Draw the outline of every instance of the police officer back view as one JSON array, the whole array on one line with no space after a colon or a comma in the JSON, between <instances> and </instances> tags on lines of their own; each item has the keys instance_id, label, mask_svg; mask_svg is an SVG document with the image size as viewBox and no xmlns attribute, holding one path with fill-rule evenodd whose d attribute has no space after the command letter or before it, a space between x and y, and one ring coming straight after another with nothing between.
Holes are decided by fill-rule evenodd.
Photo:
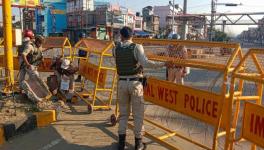
<instances>
[{"instance_id":1,"label":"police officer back view","mask_svg":"<svg viewBox=\"0 0 264 150\"><path fill-rule=\"evenodd\" d=\"M116 62L117 72L119 76L118 89L119 115L120 113L119 120L119 126L118 130L119 138L118 150L124 150L126 137L127 123L129 118L130 112L130 105L132 105L132 111L134 119L134 123L135 145L135 150L142 150L146 148L142 141L143 131L144 108L143 89L142 80L143 82L143 67L149 67L153 68L166 66L164 62L157 62L151 61L145 56L143 46L132 42L132 30L128 27L124 27L120 30L121 38L121 42L117 44L117 45L113 51L113 55L115 56Z\"/></svg>"}]
</instances>

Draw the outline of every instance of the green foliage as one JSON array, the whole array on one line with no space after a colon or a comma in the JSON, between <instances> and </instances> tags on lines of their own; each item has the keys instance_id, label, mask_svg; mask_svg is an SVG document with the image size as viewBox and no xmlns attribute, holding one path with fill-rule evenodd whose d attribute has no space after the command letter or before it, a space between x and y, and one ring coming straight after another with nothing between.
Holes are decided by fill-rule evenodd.
<instances>
[{"instance_id":1,"label":"green foliage","mask_svg":"<svg viewBox=\"0 0 264 150\"><path fill-rule=\"evenodd\" d=\"M229 41L230 40L230 36L229 38L227 34L223 32L218 30L214 30L215 34L214 39L213 37L213 41L221 41L221 42L225 41Z\"/></svg>"}]
</instances>

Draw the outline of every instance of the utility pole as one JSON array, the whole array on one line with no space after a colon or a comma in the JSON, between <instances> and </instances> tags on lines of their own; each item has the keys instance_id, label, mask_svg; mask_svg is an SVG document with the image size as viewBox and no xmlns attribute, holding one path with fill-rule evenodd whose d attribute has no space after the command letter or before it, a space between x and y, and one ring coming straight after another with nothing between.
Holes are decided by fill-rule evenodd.
<instances>
[{"instance_id":1,"label":"utility pole","mask_svg":"<svg viewBox=\"0 0 264 150\"><path fill-rule=\"evenodd\" d=\"M187 28L188 28L187 24L187 20L184 16L183 26L182 35L181 36L182 40L186 40ZM183 15L185 16L187 13L187 0L184 0Z\"/></svg>"},{"instance_id":2,"label":"utility pole","mask_svg":"<svg viewBox=\"0 0 264 150\"><path fill-rule=\"evenodd\" d=\"M20 7L19 9L20 21L21 29L22 33L24 31L24 27L23 24L24 26L23 19L23 11Z\"/></svg>"},{"instance_id":3,"label":"utility pole","mask_svg":"<svg viewBox=\"0 0 264 150\"><path fill-rule=\"evenodd\" d=\"M115 40L114 37L113 33L114 35L114 28L113 30L114 26L114 14L113 10L110 11L111 17L111 40Z\"/></svg>"},{"instance_id":4,"label":"utility pole","mask_svg":"<svg viewBox=\"0 0 264 150\"><path fill-rule=\"evenodd\" d=\"M225 31L226 20L223 20L222 31L222 32L226 32Z\"/></svg>"},{"instance_id":5,"label":"utility pole","mask_svg":"<svg viewBox=\"0 0 264 150\"><path fill-rule=\"evenodd\" d=\"M226 6L230 7L229 6L233 7L236 6L234 7L241 5L242 5L242 3L238 4L234 3L217 3L217 0L212 0L211 3L211 15L210 30L209 37L209 41L212 41L214 33L213 35L213 31L215 26L215 19L216 9L216 5L221 5ZM223 28L224 30L224 27Z\"/></svg>"},{"instance_id":6,"label":"utility pole","mask_svg":"<svg viewBox=\"0 0 264 150\"><path fill-rule=\"evenodd\" d=\"M9 77L6 79L7 83L6 86L4 90L5 93L10 93L11 91L12 86L14 83L14 75L13 62L13 58L12 39L12 17L11 4L11 0L5 0L3 1L2 2L2 9L4 28L4 48L5 56L4 54L5 66L5 73L6 77Z\"/></svg>"},{"instance_id":7,"label":"utility pole","mask_svg":"<svg viewBox=\"0 0 264 150\"><path fill-rule=\"evenodd\" d=\"M174 33L174 29L175 17L175 0L173 0L173 4L171 5L173 5L173 9L172 20L172 33Z\"/></svg>"},{"instance_id":8,"label":"utility pole","mask_svg":"<svg viewBox=\"0 0 264 150\"><path fill-rule=\"evenodd\" d=\"M215 19L214 16L215 18L216 8L216 0L212 0L211 3L211 19L210 28L209 41L212 41L213 37L213 31L215 23Z\"/></svg>"}]
</instances>

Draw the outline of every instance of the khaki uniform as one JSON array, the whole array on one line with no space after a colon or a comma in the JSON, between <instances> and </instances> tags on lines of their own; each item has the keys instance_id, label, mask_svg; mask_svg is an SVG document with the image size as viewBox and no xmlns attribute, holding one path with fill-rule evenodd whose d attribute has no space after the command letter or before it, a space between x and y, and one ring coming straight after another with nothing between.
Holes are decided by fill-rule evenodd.
<instances>
[{"instance_id":1,"label":"khaki uniform","mask_svg":"<svg viewBox=\"0 0 264 150\"><path fill-rule=\"evenodd\" d=\"M28 56L26 55L31 54L32 54L37 51L42 49L37 49L32 43L31 41L28 41L28 44L27 42L24 50L20 56L19 59L20 70L18 80L21 88L22 83L25 79L26 74L30 75L28 76L30 77L35 76L39 76L39 74L37 70L37 67L36 66L32 66L32 68L22 67L23 61L24 61L22 57L22 55Z\"/></svg>"},{"instance_id":2,"label":"khaki uniform","mask_svg":"<svg viewBox=\"0 0 264 150\"><path fill-rule=\"evenodd\" d=\"M178 66L173 66L168 68L168 81L172 81L171 82L183 85L184 83L184 77L186 73L186 67ZM179 48L175 46L174 47L170 47L172 48L168 50L168 54L167 54L168 56L177 58L182 59L186 59L188 55L187 52L186 48L184 47L180 48L182 49L177 49Z\"/></svg>"},{"instance_id":3,"label":"khaki uniform","mask_svg":"<svg viewBox=\"0 0 264 150\"><path fill-rule=\"evenodd\" d=\"M143 121L144 117L144 107L143 90L143 86L141 82L139 81L130 81L130 79L137 78L142 78L144 74L140 73L139 74L133 75L125 75L119 76L118 89L118 93L119 115L119 123L118 134L121 135L126 134L128 120L130 115L131 107L132 105L132 112L134 120L134 133L136 138L142 138L144 131ZM144 50L142 45L137 44L135 47L134 52L134 56L141 66L154 68L163 67L165 64L161 62L156 62L148 60L148 59L145 55ZM131 43L132 45L132 41L126 41L122 43L121 44L122 47L128 47ZM115 48L113 51L113 55L115 56Z\"/></svg>"}]
</instances>

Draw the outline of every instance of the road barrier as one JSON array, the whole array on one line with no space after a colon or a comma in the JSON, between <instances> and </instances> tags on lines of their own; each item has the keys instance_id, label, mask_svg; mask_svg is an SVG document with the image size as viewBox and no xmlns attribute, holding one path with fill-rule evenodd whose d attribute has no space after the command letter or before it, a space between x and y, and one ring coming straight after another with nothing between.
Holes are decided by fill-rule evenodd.
<instances>
[{"instance_id":1,"label":"road barrier","mask_svg":"<svg viewBox=\"0 0 264 150\"><path fill-rule=\"evenodd\" d=\"M228 102L230 106L226 113L232 114L233 106L232 104L235 103L234 117L229 116L228 120L233 120L231 124L227 124L230 125L226 128L228 129L225 149L233 149L233 143L235 142L242 141L243 138L253 143L250 149L256 149L255 144L263 148L264 148L263 142L264 140L264 119L263 115L264 113L264 109L261 104L263 95L264 73L263 66L264 68L264 49L250 49L245 55L241 61L238 65L233 74L231 81L231 85L230 92L231 94ZM236 80L244 80L242 87L243 86L255 85L254 92L250 93L245 93L248 91L242 91L240 96L235 97L233 94L235 90ZM241 137L237 138L235 136L239 130L235 130L236 132L231 133L231 128L238 129L239 118L239 114L241 107L241 102L245 102L244 107L242 127L242 131ZM255 102L255 104L247 102L249 101Z\"/></svg>"},{"instance_id":2,"label":"road barrier","mask_svg":"<svg viewBox=\"0 0 264 150\"><path fill-rule=\"evenodd\" d=\"M0 48L3 48L4 46L4 39L2 38L0 38Z\"/></svg>"},{"instance_id":3,"label":"road barrier","mask_svg":"<svg viewBox=\"0 0 264 150\"><path fill-rule=\"evenodd\" d=\"M43 52L44 60L44 61L38 68L39 71L42 72L52 72L52 70L50 68L52 62L52 58L55 56L62 56L70 59L72 54L71 46L69 41L68 38L64 37L49 37L44 39L43 48L48 50ZM17 56L14 56L13 59L14 66L14 70L19 70L19 61ZM4 67L5 60L4 59L4 55L0 55L0 67ZM68 50L68 54L67 52L66 50ZM65 55L66 54L68 55Z\"/></svg>"},{"instance_id":4,"label":"road barrier","mask_svg":"<svg viewBox=\"0 0 264 150\"><path fill-rule=\"evenodd\" d=\"M217 149L217 140L225 135L229 123L226 116L232 116L225 111L230 107L227 102L229 97L229 87L228 87L230 76L239 62L243 57L241 49L239 44L211 42L187 41L138 39L134 39L134 43L142 44L149 59L157 61L172 61L175 66L179 68L179 66L190 67L210 72L211 71L219 73L216 77L207 83L207 90L200 87L192 87L185 85L181 85L171 82L165 81L160 77L152 77L148 78L148 83L144 90L144 97L145 101L164 108L180 113L198 120L214 127L212 146L208 146L187 137L167 128L163 125L161 125L149 119L145 119L146 123L159 129L166 132L166 135L158 136L148 131L145 132L147 137L164 146L169 149L177 149L176 146L166 141L166 139L175 136L191 143L199 147L206 149ZM178 51L178 47L181 45L187 47L189 56L184 59L175 55L167 49L175 47L172 51ZM243 90L242 81L239 81L239 85L237 91L233 91L235 96ZM217 82L220 82L219 90L213 90ZM228 49L231 53L221 53L222 48ZM198 49L204 52L200 54L196 54L192 56L193 53L197 53ZM129 127L133 127L133 125L129 123ZM205 73L202 77L206 77ZM219 132L221 128L223 132Z\"/></svg>"},{"instance_id":5,"label":"road barrier","mask_svg":"<svg viewBox=\"0 0 264 150\"><path fill-rule=\"evenodd\" d=\"M67 37L49 37L45 38L45 39L42 47L46 49L50 49L52 50L48 50L46 54L44 51L44 56L52 57L56 56L60 56L71 59L72 53L72 47L70 43L70 42Z\"/></svg>"},{"instance_id":6,"label":"road barrier","mask_svg":"<svg viewBox=\"0 0 264 150\"><path fill-rule=\"evenodd\" d=\"M53 60L52 60L54 56L61 56L66 58L71 59L72 52L72 48L68 38L64 37L48 37L44 39L44 42L42 46L44 49L43 53L44 59L43 63L41 63L38 67L38 71L43 72L53 72L50 67L52 63ZM1 54L0 57L0 68L1 72L0 74L2 79L7 79L11 78L9 77L5 74L3 78L5 63L6 63L5 60L4 54ZM19 59L17 55L16 54L13 58L14 70L19 70L20 68L19 63ZM1 44L1 40L0 43Z\"/></svg>"},{"instance_id":7,"label":"road barrier","mask_svg":"<svg viewBox=\"0 0 264 150\"><path fill-rule=\"evenodd\" d=\"M88 113L92 113L93 109L94 110L102 109L107 110L111 109L111 105L112 101L116 78L116 70L113 57L112 56L112 49L114 45L112 41L104 41L92 39L82 39L75 45L75 49L73 57L73 61L79 60L79 73L85 80L83 80L80 87L81 91L75 93L88 104ZM80 50L87 52L87 57L80 57L76 53ZM85 81L90 81L91 84L85 84Z\"/></svg>"},{"instance_id":8,"label":"road barrier","mask_svg":"<svg viewBox=\"0 0 264 150\"><path fill-rule=\"evenodd\" d=\"M60 56L64 58L71 59L72 53L72 47L70 43L70 42L67 37L49 37L45 38L42 48L47 49L46 51L43 51L44 60L42 64L38 67L38 70L42 72L52 72L52 70L50 68L50 67L52 63L52 59L55 57L56 57Z\"/></svg>"}]
</instances>

